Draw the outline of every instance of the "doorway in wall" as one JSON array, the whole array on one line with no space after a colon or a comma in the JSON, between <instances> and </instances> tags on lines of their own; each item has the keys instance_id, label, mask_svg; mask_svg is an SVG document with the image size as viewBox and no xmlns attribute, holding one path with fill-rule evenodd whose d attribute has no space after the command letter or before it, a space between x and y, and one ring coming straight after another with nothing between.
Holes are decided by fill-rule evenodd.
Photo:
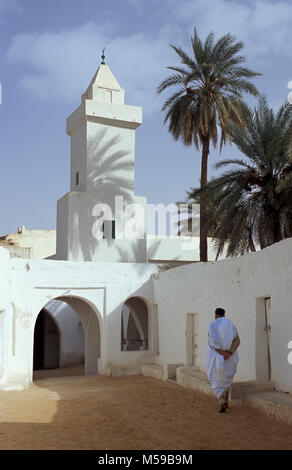
<instances>
[{"instance_id":1,"label":"doorway in wall","mask_svg":"<svg viewBox=\"0 0 292 470\"><path fill-rule=\"evenodd\" d=\"M42 309L37 318L34 333L34 347L33 366L34 370L55 369L60 367L60 333L57 325L53 317L44 309Z\"/></svg>"},{"instance_id":2,"label":"doorway in wall","mask_svg":"<svg viewBox=\"0 0 292 470\"><path fill-rule=\"evenodd\" d=\"M256 378L258 382L265 382L270 381L272 376L271 359L271 297L268 296L266 297L256 299L256 336L255 340L256 362Z\"/></svg>"},{"instance_id":3,"label":"doorway in wall","mask_svg":"<svg viewBox=\"0 0 292 470\"><path fill-rule=\"evenodd\" d=\"M42 309L37 317L34 332L33 363L33 376L34 380L57 376L59 377L63 376L98 374L98 364L101 354L101 338L99 314L93 305L83 298L71 296L61 296L49 301Z\"/></svg>"},{"instance_id":4,"label":"doorway in wall","mask_svg":"<svg viewBox=\"0 0 292 470\"><path fill-rule=\"evenodd\" d=\"M197 362L198 340L198 313L188 313L187 316L186 339L186 350L187 366L195 367Z\"/></svg>"}]
</instances>

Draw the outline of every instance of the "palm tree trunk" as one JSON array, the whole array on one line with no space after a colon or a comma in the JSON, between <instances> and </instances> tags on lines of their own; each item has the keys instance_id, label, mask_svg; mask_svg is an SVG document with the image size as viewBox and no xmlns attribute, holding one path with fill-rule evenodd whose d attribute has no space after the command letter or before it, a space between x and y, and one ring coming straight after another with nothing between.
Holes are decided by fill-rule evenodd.
<instances>
[{"instance_id":1,"label":"palm tree trunk","mask_svg":"<svg viewBox=\"0 0 292 470\"><path fill-rule=\"evenodd\" d=\"M256 252L256 250L253 239L252 235L252 231L250 226L249 229L249 248L252 252Z\"/></svg>"},{"instance_id":2,"label":"palm tree trunk","mask_svg":"<svg viewBox=\"0 0 292 470\"><path fill-rule=\"evenodd\" d=\"M281 226L279 218L275 214L274 231L274 243L276 243L282 240L283 239L281 231Z\"/></svg>"},{"instance_id":3,"label":"palm tree trunk","mask_svg":"<svg viewBox=\"0 0 292 470\"><path fill-rule=\"evenodd\" d=\"M207 220L207 197L203 190L200 197L200 262L208 262L208 256L207 235L205 232L205 227ZM202 141L202 147L201 170L201 188L202 190L207 183L207 175L208 159L210 143L210 139L209 136L203 136Z\"/></svg>"}]
</instances>

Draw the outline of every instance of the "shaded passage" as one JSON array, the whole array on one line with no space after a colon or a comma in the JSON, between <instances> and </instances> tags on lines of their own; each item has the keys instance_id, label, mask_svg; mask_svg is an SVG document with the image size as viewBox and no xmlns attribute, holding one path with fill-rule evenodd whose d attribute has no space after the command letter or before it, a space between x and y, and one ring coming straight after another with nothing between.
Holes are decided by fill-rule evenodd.
<instances>
[{"instance_id":1,"label":"shaded passage","mask_svg":"<svg viewBox=\"0 0 292 470\"><path fill-rule=\"evenodd\" d=\"M58 327L53 317L46 311L42 309L36 321L34 333L34 349L33 366L34 370L55 369L60 367L60 335Z\"/></svg>"}]
</instances>

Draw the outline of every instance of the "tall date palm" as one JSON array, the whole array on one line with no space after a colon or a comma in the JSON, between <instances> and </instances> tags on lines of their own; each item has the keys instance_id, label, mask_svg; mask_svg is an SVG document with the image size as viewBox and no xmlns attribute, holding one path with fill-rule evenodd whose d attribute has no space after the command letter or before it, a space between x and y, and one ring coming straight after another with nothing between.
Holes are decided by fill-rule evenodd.
<instances>
[{"instance_id":1,"label":"tall date palm","mask_svg":"<svg viewBox=\"0 0 292 470\"><path fill-rule=\"evenodd\" d=\"M249 79L261 75L241 65L246 61L239 53L245 45L228 33L215 42L215 35L212 31L203 43L200 39L195 28L191 42L193 55L189 56L182 48L171 45L172 49L179 55L182 66L168 66L174 73L163 81L159 86L157 90L159 94L171 86L179 89L164 102L162 110L166 112L164 122L168 122L169 131L175 140L181 139L186 146L194 144L197 149L202 148L201 161L201 189L207 184L208 157L210 150L210 142L215 148L218 138L218 125L221 129L220 150L229 138L227 126L231 121L243 126L242 111L242 94L247 93L256 96L259 92ZM207 210L206 194L202 192L200 200L200 261L208 261L207 244L207 236L204 228L206 224Z\"/></svg>"}]
</instances>

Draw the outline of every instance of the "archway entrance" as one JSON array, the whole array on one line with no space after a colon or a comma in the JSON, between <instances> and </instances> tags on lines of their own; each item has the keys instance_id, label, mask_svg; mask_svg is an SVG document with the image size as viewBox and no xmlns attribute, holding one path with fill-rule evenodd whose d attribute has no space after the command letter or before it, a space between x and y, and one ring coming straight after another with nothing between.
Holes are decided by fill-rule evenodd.
<instances>
[{"instance_id":1,"label":"archway entrance","mask_svg":"<svg viewBox=\"0 0 292 470\"><path fill-rule=\"evenodd\" d=\"M60 296L48 302L38 315L35 326L34 337L34 351L33 370L55 369L60 368L55 375L61 376L65 375L98 374L98 360L100 357L100 330L98 314L93 306L88 301L78 297L74 297ZM43 374L34 373L34 379L43 378Z\"/></svg>"},{"instance_id":2,"label":"archway entrance","mask_svg":"<svg viewBox=\"0 0 292 470\"><path fill-rule=\"evenodd\" d=\"M60 333L56 322L46 309L42 309L37 318L34 331L34 347L33 366L34 370L55 369L60 367Z\"/></svg>"}]
</instances>

